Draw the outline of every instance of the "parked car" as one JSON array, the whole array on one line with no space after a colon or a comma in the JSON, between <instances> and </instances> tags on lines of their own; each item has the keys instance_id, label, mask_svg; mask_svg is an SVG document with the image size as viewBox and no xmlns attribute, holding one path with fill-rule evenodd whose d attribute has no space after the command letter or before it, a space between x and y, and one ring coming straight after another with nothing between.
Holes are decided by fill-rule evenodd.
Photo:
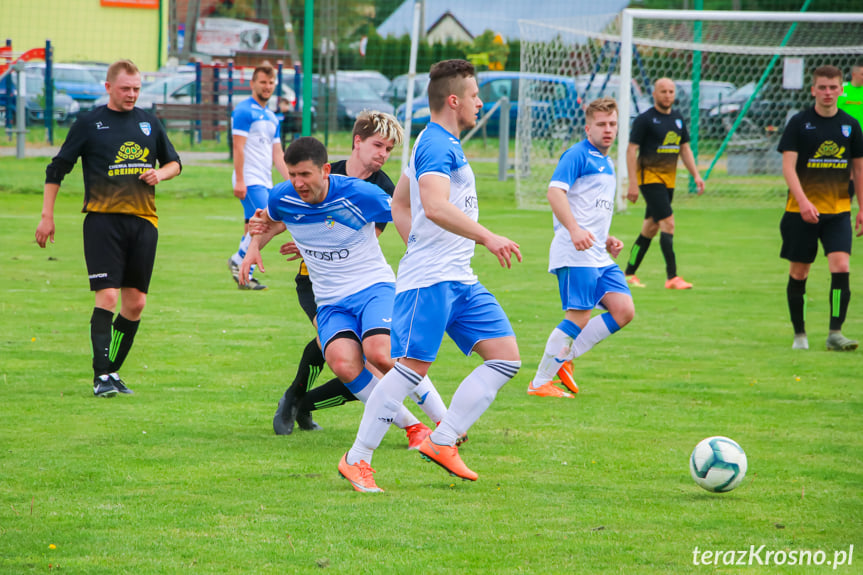
<instances>
[{"instance_id":1,"label":"parked car","mask_svg":"<svg viewBox=\"0 0 863 575\"><path fill-rule=\"evenodd\" d=\"M763 135L780 131L791 115L808 104L809 92L801 90L787 90L767 82L752 100L749 108L738 130L738 134L744 135L740 131L747 131L754 135ZM756 88L756 82L749 82L739 88L722 101L721 105L717 104L707 112L707 117L710 133L715 133L719 136L724 136L733 124L746 102L750 100Z\"/></svg>"},{"instance_id":2,"label":"parked car","mask_svg":"<svg viewBox=\"0 0 863 575\"><path fill-rule=\"evenodd\" d=\"M392 114L393 106L381 98L368 84L344 77L336 77L336 97L337 101L336 120L338 129L345 130L352 129L358 114L364 110L374 110ZM322 79L316 77L316 81L313 85L313 97L321 114L327 114L318 98L319 92L325 88Z\"/></svg>"},{"instance_id":3,"label":"parked car","mask_svg":"<svg viewBox=\"0 0 863 575\"><path fill-rule=\"evenodd\" d=\"M728 82L703 80L699 82L699 110L707 112L712 108L720 104L728 101L730 96L735 92L736 88L735 84ZM676 91L676 95L674 107L682 113L684 113L689 110L692 97L692 80L674 80Z\"/></svg>"},{"instance_id":4,"label":"parked car","mask_svg":"<svg viewBox=\"0 0 863 575\"><path fill-rule=\"evenodd\" d=\"M383 95L383 98L397 108L406 101L407 96L408 74L403 74L393 79ZM426 72L422 73L416 73L415 78L415 82L413 94L414 98L420 97L426 94L429 81L429 74Z\"/></svg>"},{"instance_id":5,"label":"parked car","mask_svg":"<svg viewBox=\"0 0 863 575\"><path fill-rule=\"evenodd\" d=\"M45 86L44 77L37 73L25 72L24 76L26 80L25 91L25 120L27 125L44 122L45 114L44 100ZM55 89L53 94L54 118L56 122L69 124L74 121L80 110L80 105L68 95L59 92ZM12 72L13 92L10 99L6 92L6 80L0 81L0 116L4 122L7 114L11 116L14 124L16 116L17 96L17 73Z\"/></svg>"},{"instance_id":6,"label":"parked car","mask_svg":"<svg viewBox=\"0 0 863 575\"><path fill-rule=\"evenodd\" d=\"M88 66L75 64L59 64L52 65L52 76L55 89L68 95L79 103L81 109L86 110L93 107L95 101L105 93L105 80L104 75L100 78L94 70ZM46 67L44 63L35 63L27 65L26 69L31 72L37 74L44 78Z\"/></svg>"},{"instance_id":7,"label":"parked car","mask_svg":"<svg viewBox=\"0 0 863 575\"><path fill-rule=\"evenodd\" d=\"M390 80L380 72L372 70L357 70L347 71L339 70L337 73L337 81L342 82L343 80L354 81L367 84L379 96L383 97L390 85Z\"/></svg>"}]
</instances>

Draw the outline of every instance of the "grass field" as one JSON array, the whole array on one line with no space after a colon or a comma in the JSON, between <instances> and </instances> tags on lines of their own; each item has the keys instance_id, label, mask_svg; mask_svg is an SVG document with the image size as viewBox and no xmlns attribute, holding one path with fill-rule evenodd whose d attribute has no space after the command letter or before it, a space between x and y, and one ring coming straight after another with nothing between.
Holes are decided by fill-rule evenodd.
<instances>
[{"instance_id":1,"label":"grass field","mask_svg":"<svg viewBox=\"0 0 863 575\"><path fill-rule=\"evenodd\" d=\"M788 266L778 258L781 207L737 210L715 203L683 202L678 210L676 246L681 274L697 286L691 292L664 291L664 265L657 245L649 252L639 275L648 287L634 293L637 314L634 322L575 363L582 392L572 401L529 397L524 393L550 330L562 318L554 280L546 272L550 213L514 210L513 183L497 184L494 165L477 163L482 223L520 242L526 260L507 271L479 247L473 266L508 312L520 342L524 368L477 423L460 453L481 478L476 483L457 481L405 449L406 441L396 429L388 434L373 460L383 495L359 495L337 474L336 463L353 441L362 411L360 403L315 413L324 431L273 435L271 416L312 331L292 291L296 262L282 263L272 246L264 251L268 292L238 292L224 265L241 234L240 209L229 193L229 166L186 166L183 176L159 186L160 241L153 284L136 344L122 372L136 395L105 400L92 397L88 324L92 309L81 249L82 192L78 168L68 178L58 201L56 243L41 251L35 244L45 160L0 159L0 406L0 573L519 573L819 573L833 571L834 552L857 551L837 572L863 573L863 350L848 354L826 353L829 275L823 257L813 266L808 301L810 352L793 352L784 294ZM735 438L747 451L750 472L741 487L723 496L704 492L688 476L687 457L699 439L718 434ZM446 400L478 360L463 358L448 339L430 374ZM752 566L693 565L693 550L745 551L765 545ZM852 258L852 302L845 333L863 338L863 266L857 253ZM824 566L758 566L767 552L824 551ZM640 208L615 217L613 232L630 246L640 226ZM390 229L381 237L387 257L395 266L402 247Z\"/></svg>"}]
</instances>

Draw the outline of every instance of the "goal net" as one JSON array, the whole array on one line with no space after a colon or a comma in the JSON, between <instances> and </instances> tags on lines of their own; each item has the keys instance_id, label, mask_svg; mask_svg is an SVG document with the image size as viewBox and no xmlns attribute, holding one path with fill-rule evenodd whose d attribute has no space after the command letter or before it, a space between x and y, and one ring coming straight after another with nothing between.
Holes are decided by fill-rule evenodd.
<instances>
[{"instance_id":1,"label":"goal net","mask_svg":"<svg viewBox=\"0 0 863 575\"><path fill-rule=\"evenodd\" d=\"M677 96L674 106L686 119L700 172L706 181L707 193L700 201L751 205L780 204L787 191L781 172L781 155L775 150L787 120L795 113L814 104L810 91L812 69L828 64L840 67L847 81L851 66L863 59L863 13L817 13L627 10L618 15L551 22L521 21L523 75L520 83L516 149L516 191L519 207L544 207L547 185L561 152L584 137L583 107L598 96L612 96L619 102L621 119L618 146L612 150L618 175L618 208L625 208L626 175L625 150L632 118L652 105L652 84L663 76L675 80ZM686 199L695 186L680 161L675 200Z\"/></svg>"}]
</instances>

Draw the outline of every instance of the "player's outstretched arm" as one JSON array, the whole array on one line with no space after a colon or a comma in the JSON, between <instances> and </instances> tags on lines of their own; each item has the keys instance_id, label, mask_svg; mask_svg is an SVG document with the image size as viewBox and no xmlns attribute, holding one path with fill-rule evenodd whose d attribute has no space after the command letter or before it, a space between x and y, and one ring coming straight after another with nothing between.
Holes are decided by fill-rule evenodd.
<instances>
[{"instance_id":1,"label":"player's outstretched arm","mask_svg":"<svg viewBox=\"0 0 863 575\"><path fill-rule=\"evenodd\" d=\"M240 266L238 281L239 285L246 285L249 280L249 273L253 265L256 266L261 273L266 273L263 263L261 253L261 248L260 241L262 236L252 236L250 243L245 256Z\"/></svg>"},{"instance_id":2,"label":"player's outstretched arm","mask_svg":"<svg viewBox=\"0 0 863 575\"><path fill-rule=\"evenodd\" d=\"M852 170L855 192L858 204L858 210L855 222L855 232L858 237L863 236L863 157L852 159Z\"/></svg>"},{"instance_id":3,"label":"player's outstretched arm","mask_svg":"<svg viewBox=\"0 0 863 575\"><path fill-rule=\"evenodd\" d=\"M399 234L406 245L410 233L412 220L411 215L410 188L408 177L403 173L398 181L393 194L391 205L391 211L393 222Z\"/></svg>"},{"instance_id":4,"label":"player's outstretched arm","mask_svg":"<svg viewBox=\"0 0 863 575\"><path fill-rule=\"evenodd\" d=\"M37 227L35 234L35 238L37 243L41 248L45 248L47 242L54 243L55 226L54 221L54 210L56 199L60 185L52 183L44 184L43 205L40 222Z\"/></svg>"},{"instance_id":5,"label":"player's outstretched arm","mask_svg":"<svg viewBox=\"0 0 863 575\"><path fill-rule=\"evenodd\" d=\"M553 213L561 224L569 231L573 244L577 250L582 251L590 249L595 241L595 237L593 233L579 226L572 212L566 195L566 191L560 188L554 186L550 186L547 193L547 197L551 206Z\"/></svg>"},{"instance_id":6,"label":"player's outstretched arm","mask_svg":"<svg viewBox=\"0 0 863 575\"><path fill-rule=\"evenodd\" d=\"M639 195L639 190L637 180L637 159L639 148L639 144L629 143L626 152L626 160L628 176L628 182L627 199L634 204L638 199Z\"/></svg>"},{"instance_id":7,"label":"player's outstretched arm","mask_svg":"<svg viewBox=\"0 0 863 575\"><path fill-rule=\"evenodd\" d=\"M692 176L696 185L697 194L700 195L704 193L705 189L705 183L700 174L697 167L694 156L689 143L681 144L681 157L686 168Z\"/></svg>"},{"instance_id":8,"label":"player's outstretched arm","mask_svg":"<svg viewBox=\"0 0 863 575\"><path fill-rule=\"evenodd\" d=\"M796 165L798 157L798 153L794 151L785 151L782 153L783 161L782 168L785 181L789 188L789 190L796 200L800 209L801 218L808 223L817 223L820 215L817 209L807 197L803 189L796 171Z\"/></svg>"},{"instance_id":9,"label":"player's outstretched arm","mask_svg":"<svg viewBox=\"0 0 863 575\"><path fill-rule=\"evenodd\" d=\"M472 219L449 201L450 183L448 179L437 175L428 174L422 176L419 181L420 195L422 203L426 216L437 225L450 232L472 240L484 246L497 256L502 266L511 268L511 256L514 252L519 262L522 260L518 244L503 236L496 235L480 224Z\"/></svg>"},{"instance_id":10,"label":"player's outstretched arm","mask_svg":"<svg viewBox=\"0 0 863 575\"><path fill-rule=\"evenodd\" d=\"M233 160L235 176L235 181L233 190L234 196L241 200L245 199L246 193L246 185L244 181L244 154L247 137L234 134L232 135L233 153Z\"/></svg>"}]
</instances>

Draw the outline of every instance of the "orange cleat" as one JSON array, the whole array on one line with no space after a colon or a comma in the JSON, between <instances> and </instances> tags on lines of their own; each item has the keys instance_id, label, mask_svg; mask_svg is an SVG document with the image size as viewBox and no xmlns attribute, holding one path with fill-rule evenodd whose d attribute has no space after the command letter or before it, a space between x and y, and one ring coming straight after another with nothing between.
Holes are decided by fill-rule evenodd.
<instances>
[{"instance_id":1,"label":"orange cleat","mask_svg":"<svg viewBox=\"0 0 863 575\"><path fill-rule=\"evenodd\" d=\"M423 458L427 460L435 463L447 470L451 475L459 477L466 480L476 481L478 478L478 474L469 469L463 462L458 453L458 448L454 446L444 446L435 444L428 436L422 443L419 448L420 453Z\"/></svg>"},{"instance_id":2,"label":"orange cleat","mask_svg":"<svg viewBox=\"0 0 863 575\"><path fill-rule=\"evenodd\" d=\"M417 450L426 437L431 434L431 429L422 423L416 423L418 424L411 425L405 428L406 435L408 439L408 450Z\"/></svg>"},{"instance_id":3,"label":"orange cleat","mask_svg":"<svg viewBox=\"0 0 863 575\"><path fill-rule=\"evenodd\" d=\"M627 284L631 287L640 288L645 288L646 284L642 283L635 274L626 276L626 280Z\"/></svg>"},{"instance_id":4,"label":"orange cleat","mask_svg":"<svg viewBox=\"0 0 863 575\"><path fill-rule=\"evenodd\" d=\"M528 387L527 393L534 396L547 397L572 398L574 397L572 394L565 392L554 386L552 382L549 382L537 388L533 388L530 384Z\"/></svg>"},{"instance_id":5,"label":"orange cleat","mask_svg":"<svg viewBox=\"0 0 863 575\"><path fill-rule=\"evenodd\" d=\"M560 379L560 382L574 394L579 393L579 388L577 384L574 380L572 362L567 360L561 367L557 374Z\"/></svg>"},{"instance_id":6,"label":"orange cleat","mask_svg":"<svg viewBox=\"0 0 863 575\"><path fill-rule=\"evenodd\" d=\"M692 289L693 284L686 282L683 278L679 276L675 276L665 282L665 289L674 289L679 290Z\"/></svg>"},{"instance_id":7,"label":"orange cleat","mask_svg":"<svg viewBox=\"0 0 863 575\"><path fill-rule=\"evenodd\" d=\"M369 464L362 460L355 464L348 464L346 460L347 452L340 461L338 467L340 475L349 481L355 490L361 492L384 492L376 484L373 477L375 470L371 468Z\"/></svg>"}]
</instances>

